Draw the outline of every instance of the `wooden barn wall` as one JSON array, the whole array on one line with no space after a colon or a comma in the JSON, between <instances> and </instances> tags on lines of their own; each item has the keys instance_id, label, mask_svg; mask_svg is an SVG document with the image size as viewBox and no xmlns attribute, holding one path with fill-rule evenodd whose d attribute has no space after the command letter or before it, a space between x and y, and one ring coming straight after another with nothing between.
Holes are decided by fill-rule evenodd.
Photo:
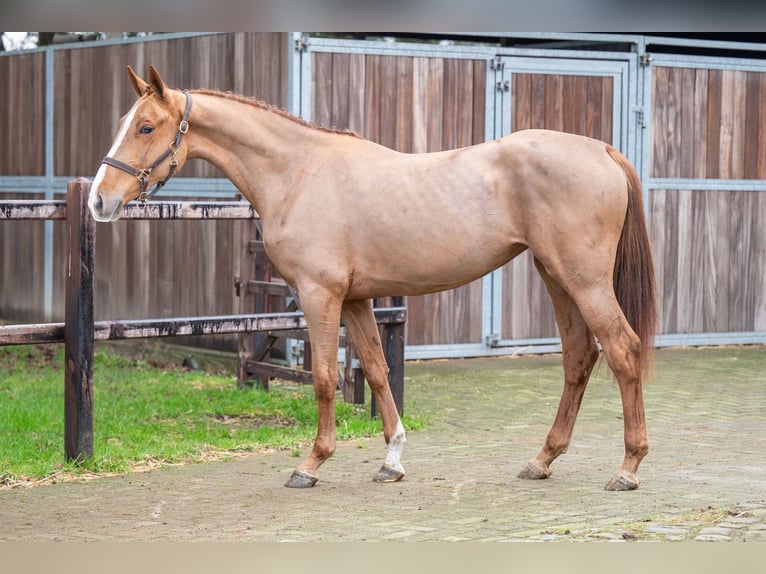
<instances>
[{"instance_id":1,"label":"wooden barn wall","mask_svg":"<svg viewBox=\"0 0 766 574\"><path fill-rule=\"evenodd\" d=\"M552 129L597 138L612 144L613 114L613 77L576 75L515 73L512 77L511 100L512 131L533 128ZM525 252L503 267L502 336L507 339L520 339L558 337L558 333L552 304L542 281L535 268L533 258L529 252Z\"/></svg>"},{"instance_id":2,"label":"wooden barn wall","mask_svg":"<svg viewBox=\"0 0 766 574\"><path fill-rule=\"evenodd\" d=\"M312 120L324 125L353 130L374 141L403 152L420 152L437 151L475 144L485 141L486 61L443 58L313 52L312 57ZM408 315L406 340L408 345L474 343L481 341L482 289L480 280L460 288L430 295L407 298ZM441 225L438 221L431 222L424 221L423 225Z\"/></svg>"},{"instance_id":3,"label":"wooden barn wall","mask_svg":"<svg viewBox=\"0 0 766 574\"><path fill-rule=\"evenodd\" d=\"M646 101L648 210L661 302L661 333L764 332L766 323L766 191L710 187L711 180L766 180L766 71L730 69L720 62L707 68L697 62L687 67L675 63L645 68L651 101ZM247 94L282 107L287 105L288 36L282 33L233 33L54 50L54 176L93 176L117 129L118 121L135 99L124 69L128 63L142 75L153 63L171 86L213 88ZM352 129L373 140L405 152L436 151L485 141L487 61L469 59L312 52L312 119L321 124ZM124 222L97 226L96 314L98 319L229 313L240 311L232 282L239 270L240 222ZM601 76L513 73L511 85L511 128L546 127L612 140L613 79ZM45 176L45 52L4 55L0 62L0 176ZM4 222L0 227L0 321L40 321L43 304L43 222ZM459 289L422 297L409 297L408 345L481 343L482 289L479 281ZM528 253L503 268L503 338L522 339L557 335L550 303ZM54 321L63 318L63 222L54 222ZM180 175L187 177L219 177L215 169L202 162L189 162ZM43 194L3 194L4 199L42 199ZM707 182L697 190L687 182L696 178ZM685 180L680 188L660 180Z\"/></svg>"},{"instance_id":4,"label":"wooden barn wall","mask_svg":"<svg viewBox=\"0 0 766 574\"><path fill-rule=\"evenodd\" d=\"M650 220L661 305L661 329L663 333L701 333L765 331L766 325L766 191L728 190L651 189L650 194ZM766 179L766 72L656 66L653 70L652 102L651 173L652 178L728 179Z\"/></svg>"},{"instance_id":5,"label":"wooden barn wall","mask_svg":"<svg viewBox=\"0 0 766 574\"><path fill-rule=\"evenodd\" d=\"M54 138L55 176L93 177L116 132L120 118L136 99L125 70L129 64L143 77L152 63L170 86L181 88L206 88L235 91L283 107L287 104L287 39L284 33L237 33L54 50L55 116ZM239 313L239 303L234 291L234 277L239 271L241 221L133 221L96 225L95 319L167 317ZM0 266L4 277L14 277L13 283L1 281L0 316L9 321L40 321L43 291L42 284L43 222L8 222L0 225ZM22 122L28 128L23 149L44 148L44 54L34 53L22 65L13 57L0 57L0 92L10 91L12 106L3 105L0 127ZM54 223L54 319L63 320L64 243L63 224ZM186 164L180 173L182 177L221 177L216 169L200 160ZM41 85L40 94L21 102L5 78L35 86ZM36 150L23 166L24 175L42 175L44 168ZM4 152L0 156L0 175L15 175L9 166ZM209 338L210 344L217 347L224 338ZM23 243L23 257L19 257L19 245ZM8 199L23 196L3 195Z\"/></svg>"},{"instance_id":6,"label":"wooden barn wall","mask_svg":"<svg viewBox=\"0 0 766 574\"><path fill-rule=\"evenodd\" d=\"M17 176L43 176L45 171L45 123L40 119L45 117L45 56L42 52L2 57L0 61L0 175Z\"/></svg>"}]
</instances>

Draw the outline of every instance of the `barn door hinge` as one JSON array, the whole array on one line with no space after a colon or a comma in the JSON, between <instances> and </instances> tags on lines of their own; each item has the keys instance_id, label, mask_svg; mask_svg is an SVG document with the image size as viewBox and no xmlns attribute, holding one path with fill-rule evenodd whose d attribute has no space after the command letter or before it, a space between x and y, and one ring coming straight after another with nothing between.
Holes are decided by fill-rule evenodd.
<instances>
[{"instance_id":1,"label":"barn door hinge","mask_svg":"<svg viewBox=\"0 0 766 574\"><path fill-rule=\"evenodd\" d=\"M500 56L497 56L492 60L491 65L491 69L494 71L498 71L503 70L505 66L505 62L503 60Z\"/></svg>"},{"instance_id":2,"label":"barn door hinge","mask_svg":"<svg viewBox=\"0 0 766 574\"><path fill-rule=\"evenodd\" d=\"M486 345L489 347L495 347L499 346L499 343L501 338L499 333L493 331L493 333L486 335Z\"/></svg>"},{"instance_id":3,"label":"barn door hinge","mask_svg":"<svg viewBox=\"0 0 766 574\"><path fill-rule=\"evenodd\" d=\"M503 91L509 91L510 89L510 80L502 80L497 82L497 90L502 92Z\"/></svg>"},{"instance_id":4,"label":"barn door hinge","mask_svg":"<svg viewBox=\"0 0 766 574\"><path fill-rule=\"evenodd\" d=\"M295 50L299 52L304 52L308 49L309 41L308 36L302 36L295 40Z\"/></svg>"},{"instance_id":5,"label":"barn door hinge","mask_svg":"<svg viewBox=\"0 0 766 574\"><path fill-rule=\"evenodd\" d=\"M632 111L636 117L636 122L638 126L643 129L646 128L645 114L643 107L639 106L633 106Z\"/></svg>"},{"instance_id":6,"label":"barn door hinge","mask_svg":"<svg viewBox=\"0 0 766 574\"><path fill-rule=\"evenodd\" d=\"M651 55L644 53L642 54L641 54L639 58L639 62L641 65L646 67L650 65L652 59Z\"/></svg>"}]
</instances>

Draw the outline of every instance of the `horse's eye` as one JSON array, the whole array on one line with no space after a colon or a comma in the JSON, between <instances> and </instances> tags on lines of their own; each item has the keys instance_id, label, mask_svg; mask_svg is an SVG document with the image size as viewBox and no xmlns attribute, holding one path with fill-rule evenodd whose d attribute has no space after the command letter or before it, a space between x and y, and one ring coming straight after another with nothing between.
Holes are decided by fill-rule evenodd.
<instances>
[{"instance_id":1,"label":"horse's eye","mask_svg":"<svg viewBox=\"0 0 766 574\"><path fill-rule=\"evenodd\" d=\"M153 129L154 129L152 126L148 125L144 125L139 129L139 133L144 135L152 133Z\"/></svg>"}]
</instances>

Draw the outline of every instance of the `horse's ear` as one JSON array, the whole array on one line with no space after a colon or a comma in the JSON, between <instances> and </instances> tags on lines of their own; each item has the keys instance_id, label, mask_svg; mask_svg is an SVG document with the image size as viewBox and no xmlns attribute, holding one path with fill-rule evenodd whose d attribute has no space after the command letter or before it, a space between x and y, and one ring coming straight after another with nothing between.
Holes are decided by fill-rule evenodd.
<instances>
[{"instance_id":1,"label":"horse's ear","mask_svg":"<svg viewBox=\"0 0 766 574\"><path fill-rule=\"evenodd\" d=\"M151 86L156 92L160 98L164 98L165 94L166 86L159 73L151 64L149 67L149 82Z\"/></svg>"},{"instance_id":2,"label":"horse's ear","mask_svg":"<svg viewBox=\"0 0 766 574\"><path fill-rule=\"evenodd\" d=\"M137 75L134 71L131 66L127 65L127 69L132 86L139 96L142 96L145 92L148 86L148 84Z\"/></svg>"}]
</instances>

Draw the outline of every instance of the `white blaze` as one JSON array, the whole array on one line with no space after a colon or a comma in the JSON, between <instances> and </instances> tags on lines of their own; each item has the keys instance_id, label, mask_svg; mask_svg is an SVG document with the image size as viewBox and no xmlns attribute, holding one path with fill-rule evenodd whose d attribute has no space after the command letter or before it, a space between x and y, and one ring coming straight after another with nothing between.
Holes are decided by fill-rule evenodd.
<instances>
[{"instance_id":1,"label":"white blaze","mask_svg":"<svg viewBox=\"0 0 766 574\"><path fill-rule=\"evenodd\" d=\"M106 155L112 157L116 154L126 136L131 125L137 109L138 103L137 101L130 110L124 121L122 126L110 149ZM100 184L105 176L106 170L108 166L105 164L101 164L93 181L89 197L88 205L95 219L94 208Z\"/></svg>"}]
</instances>

